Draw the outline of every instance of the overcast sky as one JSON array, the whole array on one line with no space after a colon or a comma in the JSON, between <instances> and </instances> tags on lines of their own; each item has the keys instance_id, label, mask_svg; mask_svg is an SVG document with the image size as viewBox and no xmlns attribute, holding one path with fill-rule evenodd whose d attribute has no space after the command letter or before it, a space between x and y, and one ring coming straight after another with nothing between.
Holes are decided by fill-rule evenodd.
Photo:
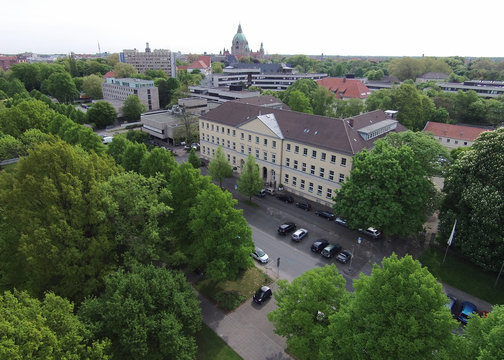
<instances>
[{"instance_id":1,"label":"overcast sky","mask_svg":"<svg viewBox=\"0 0 504 360\"><path fill-rule=\"evenodd\" d=\"M152 49L168 49L185 53L217 53L224 48L230 49L232 39L240 22L251 49L256 52L263 41L266 54L349 55L393 56L451 56L504 57L503 36L503 18L504 0L425 0L421 1L403 0L323 0L257 0L253 1L153 0L136 1L98 0L73 1L65 0L13 0L2 2L0 9L0 54L14 54L27 51L37 53L98 53L98 42L102 51L111 53L134 48L144 51L146 41Z\"/></svg>"}]
</instances>

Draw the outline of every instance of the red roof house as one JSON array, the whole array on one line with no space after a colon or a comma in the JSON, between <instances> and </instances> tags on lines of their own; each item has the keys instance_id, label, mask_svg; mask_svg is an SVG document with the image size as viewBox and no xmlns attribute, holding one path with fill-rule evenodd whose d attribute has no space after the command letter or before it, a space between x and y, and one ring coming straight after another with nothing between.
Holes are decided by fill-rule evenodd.
<instances>
[{"instance_id":1,"label":"red roof house","mask_svg":"<svg viewBox=\"0 0 504 360\"><path fill-rule=\"evenodd\" d=\"M365 99L371 92L369 88L361 81L356 79L338 78L328 78L330 77L316 80L318 85L326 88L335 94L336 98L340 99L353 98Z\"/></svg>"},{"instance_id":2,"label":"red roof house","mask_svg":"<svg viewBox=\"0 0 504 360\"><path fill-rule=\"evenodd\" d=\"M429 121L424 128L423 131L432 133L441 143L443 145L447 147L454 148L466 146L471 146L480 134L485 131L489 131L489 129L464 125L456 125Z\"/></svg>"}]
</instances>

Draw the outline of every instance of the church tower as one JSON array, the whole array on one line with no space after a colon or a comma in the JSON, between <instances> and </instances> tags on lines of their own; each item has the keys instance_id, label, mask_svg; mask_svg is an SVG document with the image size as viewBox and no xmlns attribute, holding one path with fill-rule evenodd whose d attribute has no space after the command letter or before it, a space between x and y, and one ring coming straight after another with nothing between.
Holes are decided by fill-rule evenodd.
<instances>
[{"instance_id":1,"label":"church tower","mask_svg":"<svg viewBox=\"0 0 504 360\"><path fill-rule=\"evenodd\" d=\"M250 50L245 36L242 31L241 24L239 24L237 32L234 36L232 41L231 54L235 55L236 56L250 56Z\"/></svg>"}]
</instances>

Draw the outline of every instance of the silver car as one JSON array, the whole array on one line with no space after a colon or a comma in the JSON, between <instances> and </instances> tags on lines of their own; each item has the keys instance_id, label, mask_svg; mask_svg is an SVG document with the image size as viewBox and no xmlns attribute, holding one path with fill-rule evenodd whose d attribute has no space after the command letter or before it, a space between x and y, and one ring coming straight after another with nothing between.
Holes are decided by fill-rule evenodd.
<instances>
[{"instance_id":1,"label":"silver car","mask_svg":"<svg viewBox=\"0 0 504 360\"><path fill-rule=\"evenodd\" d=\"M302 229L302 228L293 233L291 239L298 242L300 241L307 235L308 231L306 229Z\"/></svg>"},{"instance_id":2,"label":"silver car","mask_svg":"<svg viewBox=\"0 0 504 360\"><path fill-rule=\"evenodd\" d=\"M269 258L267 254L261 249L257 247L256 246L254 252L251 253L251 256L256 260L262 263L263 264L265 264L269 262Z\"/></svg>"}]
</instances>

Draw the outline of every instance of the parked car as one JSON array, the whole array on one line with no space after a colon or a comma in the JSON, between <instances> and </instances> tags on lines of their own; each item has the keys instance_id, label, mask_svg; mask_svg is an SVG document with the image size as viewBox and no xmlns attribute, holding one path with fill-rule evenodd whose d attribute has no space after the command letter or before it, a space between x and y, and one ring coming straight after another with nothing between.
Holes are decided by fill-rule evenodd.
<instances>
[{"instance_id":1,"label":"parked car","mask_svg":"<svg viewBox=\"0 0 504 360\"><path fill-rule=\"evenodd\" d=\"M195 149L195 151L199 151L200 149L200 144L198 143L192 143L191 146L191 148Z\"/></svg>"},{"instance_id":2,"label":"parked car","mask_svg":"<svg viewBox=\"0 0 504 360\"><path fill-rule=\"evenodd\" d=\"M447 300L446 306L450 311L454 316L456 313L456 311L457 299L453 296L449 294L447 294L448 302Z\"/></svg>"},{"instance_id":3,"label":"parked car","mask_svg":"<svg viewBox=\"0 0 504 360\"><path fill-rule=\"evenodd\" d=\"M311 251L313 252L320 253L325 247L329 245L329 241L325 239L320 239L312 243L311 247Z\"/></svg>"},{"instance_id":4,"label":"parked car","mask_svg":"<svg viewBox=\"0 0 504 360\"><path fill-rule=\"evenodd\" d=\"M269 187L267 188L266 189L266 193L270 195L274 195L273 196L275 195L275 191L274 188Z\"/></svg>"},{"instance_id":5,"label":"parked car","mask_svg":"<svg viewBox=\"0 0 504 360\"><path fill-rule=\"evenodd\" d=\"M351 252L347 250L343 250L336 256L336 260L339 262L343 264L347 264L346 263L351 260L352 254Z\"/></svg>"},{"instance_id":6,"label":"parked car","mask_svg":"<svg viewBox=\"0 0 504 360\"><path fill-rule=\"evenodd\" d=\"M301 228L293 233L291 237L292 239L293 240L297 242L301 241L307 234L309 232L305 229Z\"/></svg>"},{"instance_id":7,"label":"parked car","mask_svg":"<svg viewBox=\"0 0 504 360\"><path fill-rule=\"evenodd\" d=\"M346 220L345 220L340 217L336 217L335 221L336 223L345 227L348 227Z\"/></svg>"},{"instance_id":8,"label":"parked car","mask_svg":"<svg viewBox=\"0 0 504 360\"><path fill-rule=\"evenodd\" d=\"M253 301L259 304L261 304L271 297L272 296L272 292L270 288L266 286L262 286L261 288L257 290L253 297Z\"/></svg>"},{"instance_id":9,"label":"parked car","mask_svg":"<svg viewBox=\"0 0 504 360\"><path fill-rule=\"evenodd\" d=\"M308 203L298 202L294 205L299 208L304 210L307 211L311 210L311 205Z\"/></svg>"},{"instance_id":10,"label":"parked car","mask_svg":"<svg viewBox=\"0 0 504 360\"><path fill-rule=\"evenodd\" d=\"M332 258L332 257L340 252L342 248L339 244L333 243L327 246L321 251L321 255L327 258Z\"/></svg>"},{"instance_id":11,"label":"parked car","mask_svg":"<svg viewBox=\"0 0 504 360\"><path fill-rule=\"evenodd\" d=\"M294 201L293 197L289 195L281 194L280 194L276 196L278 200L289 203L293 203Z\"/></svg>"},{"instance_id":12,"label":"parked car","mask_svg":"<svg viewBox=\"0 0 504 360\"><path fill-rule=\"evenodd\" d=\"M337 217L335 215L327 211L316 211L315 214L328 220L333 220Z\"/></svg>"},{"instance_id":13,"label":"parked car","mask_svg":"<svg viewBox=\"0 0 504 360\"><path fill-rule=\"evenodd\" d=\"M466 325L470 316L473 314L477 314L478 311L476 305L470 302L466 301L462 303L461 311L457 317L457 320L461 322L464 325Z\"/></svg>"},{"instance_id":14,"label":"parked car","mask_svg":"<svg viewBox=\"0 0 504 360\"><path fill-rule=\"evenodd\" d=\"M279 226L278 231L280 234L284 235L296 229L296 227L295 223L291 222L287 222Z\"/></svg>"},{"instance_id":15,"label":"parked car","mask_svg":"<svg viewBox=\"0 0 504 360\"><path fill-rule=\"evenodd\" d=\"M266 195L266 191L264 188L262 189L258 192L257 196L262 197L264 197Z\"/></svg>"},{"instance_id":16,"label":"parked car","mask_svg":"<svg viewBox=\"0 0 504 360\"><path fill-rule=\"evenodd\" d=\"M207 164L205 160L204 159L200 159L200 167L205 167Z\"/></svg>"},{"instance_id":17,"label":"parked car","mask_svg":"<svg viewBox=\"0 0 504 360\"><path fill-rule=\"evenodd\" d=\"M256 246L254 252L251 253L251 256L256 260L264 264L266 264L269 262L269 258L267 254L261 249L257 247Z\"/></svg>"},{"instance_id":18,"label":"parked car","mask_svg":"<svg viewBox=\"0 0 504 360\"><path fill-rule=\"evenodd\" d=\"M364 230L363 229L359 229L359 233L360 232L366 235L376 239L380 237L381 237L381 232L371 227L368 228Z\"/></svg>"}]
</instances>

